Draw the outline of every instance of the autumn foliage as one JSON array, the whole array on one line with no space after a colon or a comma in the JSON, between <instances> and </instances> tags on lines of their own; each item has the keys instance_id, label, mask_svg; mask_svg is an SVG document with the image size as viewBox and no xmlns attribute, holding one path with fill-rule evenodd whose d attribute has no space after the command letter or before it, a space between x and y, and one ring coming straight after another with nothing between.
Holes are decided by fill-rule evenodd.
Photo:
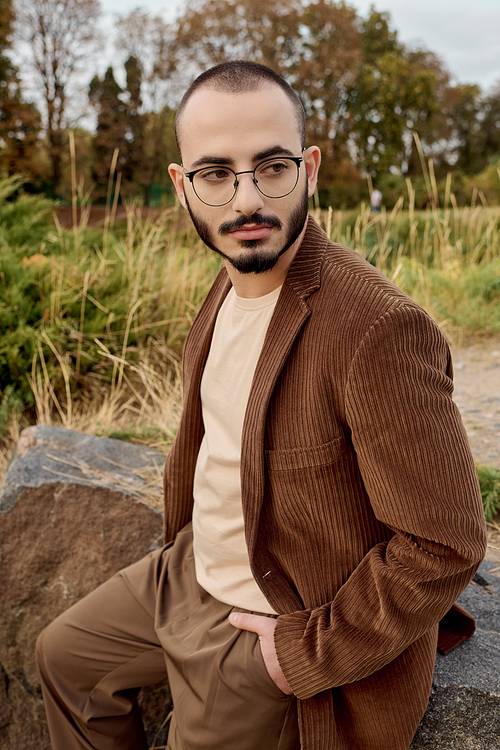
<instances>
[{"instance_id":1,"label":"autumn foliage","mask_svg":"<svg viewBox=\"0 0 500 750\"><path fill-rule=\"evenodd\" d=\"M0 0L0 143L1 171L10 175L22 171L28 188L68 200L77 183L80 197L92 195L92 201L107 200L110 169L123 198L151 204L170 200L167 164L176 157L172 118L183 90L198 73L212 65L234 58L255 60L273 68L288 80L302 99L308 118L308 142L318 144L324 154L318 193L323 205L353 206L367 195L367 177L380 186L386 198L403 190L406 178L422 179L422 160L430 160L438 184L453 170L464 201L480 188L487 202L499 200L497 166L500 156L500 85L485 93L476 84L454 84L443 60L428 49L407 47L399 41L388 14L372 8L364 19L345 2L286 0L200 0L187 3L172 24L139 8L117 20L115 27L116 64L97 74L101 38L98 0ZM26 97L11 53L22 41L30 52L31 79L39 96ZM71 130L75 144L73 183L71 179L68 139Z\"/></svg>"}]
</instances>

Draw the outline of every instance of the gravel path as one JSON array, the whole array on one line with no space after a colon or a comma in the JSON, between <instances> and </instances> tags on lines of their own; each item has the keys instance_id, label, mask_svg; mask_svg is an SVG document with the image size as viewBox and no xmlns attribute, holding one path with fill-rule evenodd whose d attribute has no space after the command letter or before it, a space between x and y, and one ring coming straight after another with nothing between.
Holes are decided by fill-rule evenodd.
<instances>
[{"instance_id":1,"label":"gravel path","mask_svg":"<svg viewBox=\"0 0 500 750\"><path fill-rule=\"evenodd\" d=\"M454 399L461 412L462 417L468 436L473 456L478 463L494 466L500 468L500 336L465 347L452 347L455 375L455 384ZM498 565L491 571L493 575L500 576L500 524L497 516L497 524L488 526L488 545L486 559Z\"/></svg>"},{"instance_id":2,"label":"gravel path","mask_svg":"<svg viewBox=\"0 0 500 750\"><path fill-rule=\"evenodd\" d=\"M462 348L452 348L455 374L455 386L454 399L460 410L469 439L474 459L479 463L500 467L500 336Z\"/></svg>"}]
</instances>

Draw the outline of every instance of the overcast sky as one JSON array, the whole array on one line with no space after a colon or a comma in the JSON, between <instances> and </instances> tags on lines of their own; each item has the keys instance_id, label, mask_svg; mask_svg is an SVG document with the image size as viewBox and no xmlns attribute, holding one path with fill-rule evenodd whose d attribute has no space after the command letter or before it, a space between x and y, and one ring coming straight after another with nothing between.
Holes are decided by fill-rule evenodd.
<instances>
[{"instance_id":1,"label":"overcast sky","mask_svg":"<svg viewBox=\"0 0 500 750\"><path fill-rule=\"evenodd\" d=\"M500 80L500 0L420 0L413 2L406 0L347 0L347 4L355 7L362 16L366 16L372 3L378 11L389 11L393 26L397 29L400 40L406 44L420 43L443 59L454 80L461 83L478 83L485 91ZM117 0L101 0L103 11L111 19L115 13L126 14L137 7L156 14L162 14L167 19L172 19L186 3L182 0Z\"/></svg>"}]
</instances>

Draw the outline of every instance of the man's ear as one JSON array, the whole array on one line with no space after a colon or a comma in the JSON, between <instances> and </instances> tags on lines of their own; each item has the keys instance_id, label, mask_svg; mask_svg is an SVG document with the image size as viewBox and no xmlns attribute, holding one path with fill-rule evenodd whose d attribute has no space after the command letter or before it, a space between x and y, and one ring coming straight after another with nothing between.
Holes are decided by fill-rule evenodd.
<instances>
[{"instance_id":1,"label":"man's ear","mask_svg":"<svg viewBox=\"0 0 500 750\"><path fill-rule=\"evenodd\" d=\"M186 200L184 190L183 169L179 164L173 163L168 166L168 171L171 178L175 187L177 194L181 203L184 208L186 208Z\"/></svg>"},{"instance_id":2,"label":"man's ear","mask_svg":"<svg viewBox=\"0 0 500 750\"><path fill-rule=\"evenodd\" d=\"M316 146L311 146L304 151L304 162L306 167L308 180L308 193L309 197L313 195L316 188L318 173L321 161L321 150Z\"/></svg>"}]
</instances>

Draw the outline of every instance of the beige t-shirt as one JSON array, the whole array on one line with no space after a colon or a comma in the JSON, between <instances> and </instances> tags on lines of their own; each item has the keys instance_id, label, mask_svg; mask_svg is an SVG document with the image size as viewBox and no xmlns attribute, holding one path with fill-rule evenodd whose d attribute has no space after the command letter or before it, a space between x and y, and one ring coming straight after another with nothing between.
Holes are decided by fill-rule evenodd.
<instances>
[{"instance_id":1,"label":"beige t-shirt","mask_svg":"<svg viewBox=\"0 0 500 750\"><path fill-rule=\"evenodd\" d=\"M242 426L255 369L274 308L280 292L280 288L260 298L239 298L231 288L219 312L201 384L202 409L205 432L198 457L194 481L194 505L193 516L194 550L197 580L201 586L219 601L246 609L270 614L274 613L254 579L250 568L244 530L241 496L240 465Z\"/></svg>"}]
</instances>

